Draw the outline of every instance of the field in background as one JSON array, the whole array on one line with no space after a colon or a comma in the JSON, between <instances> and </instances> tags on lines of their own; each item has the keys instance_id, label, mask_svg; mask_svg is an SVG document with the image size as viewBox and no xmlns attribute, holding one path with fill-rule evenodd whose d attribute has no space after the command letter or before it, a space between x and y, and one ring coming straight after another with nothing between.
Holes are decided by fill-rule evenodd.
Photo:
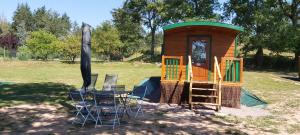
<instances>
[{"instance_id":1,"label":"field in background","mask_svg":"<svg viewBox=\"0 0 300 135\"><path fill-rule=\"evenodd\" d=\"M1 71L0 74L0 81L7 81L23 83L44 82L48 82L61 83L74 86L79 89L82 85L82 80L80 68L80 64L67 64L59 62L50 62L28 61L9 61L5 62L0 62ZM102 86L104 81L105 74L118 74L118 84L124 84L129 89L133 88L133 86L139 84L139 82L148 77L153 76L160 76L160 67L153 64L140 63L136 62L131 63L123 62L112 62L108 63L92 63L92 73L98 73L98 80L96 86L99 90Z\"/></svg>"}]
</instances>

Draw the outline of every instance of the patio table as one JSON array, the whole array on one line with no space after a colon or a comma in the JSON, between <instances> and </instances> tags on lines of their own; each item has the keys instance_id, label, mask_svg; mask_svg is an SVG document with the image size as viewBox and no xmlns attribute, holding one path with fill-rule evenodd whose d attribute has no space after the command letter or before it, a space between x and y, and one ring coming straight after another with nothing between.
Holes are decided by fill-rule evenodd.
<instances>
[{"instance_id":1,"label":"patio table","mask_svg":"<svg viewBox=\"0 0 300 135\"><path fill-rule=\"evenodd\" d=\"M124 113L128 116L126 117L130 118L130 116L128 112L128 106L129 108L128 103L128 98L127 97L129 93L130 95L131 91L115 91L115 94L118 94L120 98L122 101L121 101L125 108L124 109Z\"/></svg>"},{"instance_id":2,"label":"patio table","mask_svg":"<svg viewBox=\"0 0 300 135\"><path fill-rule=\"evenodd\" d=\"M123 90L121 91L116 91L114 92L117 98L118 97L119 97L121 101L121 103L124 107L124 113L128 116L126 117L130 118L130 116L128 112L128 100L127 95L131 93L131 91ZM107 94L111 94L112 93L111 91L97 90L97 93L103 94L103 95ZM92 95L92 92L94 91L89 91L88 90L87 95Z\"/></svg>"}]
</instances>

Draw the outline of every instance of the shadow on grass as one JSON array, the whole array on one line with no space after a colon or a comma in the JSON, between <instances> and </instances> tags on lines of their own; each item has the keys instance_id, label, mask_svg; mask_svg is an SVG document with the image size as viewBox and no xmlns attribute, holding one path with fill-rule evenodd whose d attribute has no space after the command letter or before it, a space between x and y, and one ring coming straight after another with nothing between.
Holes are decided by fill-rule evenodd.
<instances>
[{"instance_id":1,"label":"shadow on grass","mask_svg":"<svg viewBox=\"0 0 300 135\"><path fill-rule=\"evenodd\" d=\"M46 82L48 83L26 83L6 84L1 84L0 87L0 107L7 106L11 106L16 104L25 103L41 103L45 102L52 103L58 103L64 101L66 101L67 97L67 92L71 89L75 89L75 88L69 85L58 83Z\"/></svg>"},{"instance_id":2,"label":"shadow on grass","mask_svg":"<svg viewBox=\"0 0 300 135\"><path fill-rule=\"evenodd\" d=\"M160 62L161 60L161 56L160 55L156 55L153 57L150 56L152 55L142 55L133 59L129 60L129 62L140 61L152 63L155 62Z\"/></svg>"},{"instance_id":3,"label":"shadow on grass","mask_svg":"<svg viewBox=\"0 0 300 135\"><path fill-rule=\"evenodd\" d=\"M286 77L282 77L282 78L294 81L300 81L300 78L297 77L285 76Z\"/></svg>"}]
</instances>

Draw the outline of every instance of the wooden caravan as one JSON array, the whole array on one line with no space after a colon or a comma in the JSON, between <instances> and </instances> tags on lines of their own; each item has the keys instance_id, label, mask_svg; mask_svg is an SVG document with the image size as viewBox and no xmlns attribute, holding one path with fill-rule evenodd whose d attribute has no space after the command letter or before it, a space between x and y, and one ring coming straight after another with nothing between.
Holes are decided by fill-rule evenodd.
<instances>
[{"instance_id":1,"label":"wooden caravan","mask_svg":"<svg viewBox=\"0 0 300 135\"><path fill-rule=\"evenodd\" d=\"M187 103L192 108L197 105L209 105L216 106L217 111L221 105L239 108L240 104L240 91L243 78L243 59L237 57L238 35L243 29L240 27L218 22L182 22L169 25L163 27L164 33L164 42L162 48L161 95L160 103L178 103L176 104Z\"/></svg>"}]
</instances>

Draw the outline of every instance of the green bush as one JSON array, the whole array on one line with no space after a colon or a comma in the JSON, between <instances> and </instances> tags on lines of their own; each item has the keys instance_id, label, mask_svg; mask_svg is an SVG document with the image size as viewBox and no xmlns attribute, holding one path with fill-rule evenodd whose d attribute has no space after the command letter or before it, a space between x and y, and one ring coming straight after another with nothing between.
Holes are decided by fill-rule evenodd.
<instances>
[{"instance_id":1,"label":"green bush","mask_svg":"<svg viewBox=\"0 0 300 135\"><path fill-rule=\"evenodd\" d=\"M27 60L31 58L32 56L31 57L31 52L29 48L25 45L22 46L18 48L17 57L19 60Z\"/></svg>"}]
</instances>

